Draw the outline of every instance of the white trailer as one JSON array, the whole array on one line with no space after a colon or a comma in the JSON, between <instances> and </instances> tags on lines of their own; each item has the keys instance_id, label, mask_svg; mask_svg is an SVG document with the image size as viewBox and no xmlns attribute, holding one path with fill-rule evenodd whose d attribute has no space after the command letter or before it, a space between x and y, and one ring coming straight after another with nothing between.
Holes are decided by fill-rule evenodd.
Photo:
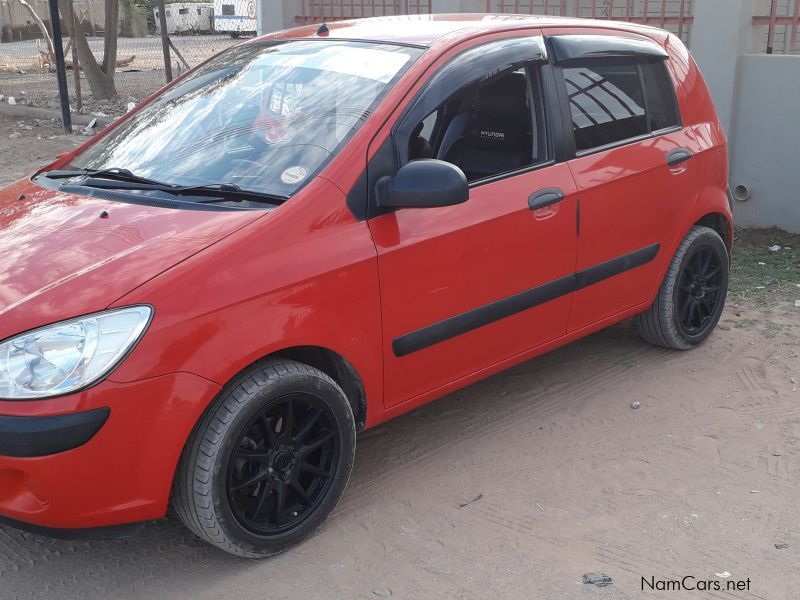
<instances>
[{"instance_id":1,"label":"white trailer","mask_svg":"<svg viewBox=\"0 0 800 600\"><path fill-rule=\"evenodd\" d=\"M242 34L255 34L257 30L256 11L256 0L214 0L214 11L215 31L218 33L228 33L233 37L237 37Z\"/></svg>"},{"instance_id":2,"label":"white trailer","mask_svg":"<svg viewBox=\"0 0 800 600\"><path fill-rule=\"evenodd\" d=\"M214 31L214 5L210 3L173 3L165 5L165 13L167 34L191 33L210 33ZM160 21L159 8L155 7L153 13L155 18L156 32L160 34Z\"/></svg>"}]
</instances>

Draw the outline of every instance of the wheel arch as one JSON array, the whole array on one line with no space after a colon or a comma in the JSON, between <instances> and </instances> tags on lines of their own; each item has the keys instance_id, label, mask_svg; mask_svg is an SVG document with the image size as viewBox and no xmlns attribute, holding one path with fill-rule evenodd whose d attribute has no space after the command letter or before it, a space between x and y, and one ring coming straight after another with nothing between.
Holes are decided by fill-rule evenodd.
<instances>
[{"instance_id":1,"label":"wheel arch","mask_svg":"<svg viewBox=\"0 0 800 600\"><path fill-rule=\"evenodd\" d=\"M730 213L726 213L719 205L715 203L714 196L706 195L700 197L700 206L696 206L687 216L683 226L678 231L666 251L662 253L661 263L647 300L641 304L641 312L647 310L655 299L669 267L671 260L683 240L695 226L706 226L717 232L722 239L728 251L730 258L733 244L734 230Z\"/></svg>"},{"instance_id":2,"label":"wheel arch","mask_svg":"<svg viewBox=\"0 0 800 600\"><path fill-rule=\"evenodd\" d=\"M698 219L692 226L705 226L717 232L723 240L730 254L733 242L733 227L726 215L719 212L710 212Z\"/></svg>"},{"instance_id":3,"label":"wheel arch","mask_svg":"<svg viewBox=\"0 0 800 600\"><path fill-rule=\"evenodd\" d=\"M304 345L289 347L272 352L259 359L256 363L278 358L282 358L296 361L318 369L330 377L342 388L352 409L358 430L364 429L367 416L366 392L360 376L353 364L340 354L323 346ZM245 368L250 368L252 364Z\"/></svg>"},{"instance_id":4,"label":"wheel arch","mask_svg":"<svg viewBox=\"0 0 800 600\"><path fill-rule=\"evenodd\" d=\"M167 499L174 494L174 483L180 459L186 452L193 435L208 412L212 410L218 397L230 386L235 384L240 375L260 364L271 360L284 359L296 361L320 370L334 380L343 390L353 412L357 431L362 431L365 427L367 416L366 392L360 375L351 362L340 354L326 347L311 345L296 345L272 351L251 362L238 371L224 384L193 421L179 452L168 489ZM167 501L165 497L165 511Z\"/></svg>"}]
</instances>

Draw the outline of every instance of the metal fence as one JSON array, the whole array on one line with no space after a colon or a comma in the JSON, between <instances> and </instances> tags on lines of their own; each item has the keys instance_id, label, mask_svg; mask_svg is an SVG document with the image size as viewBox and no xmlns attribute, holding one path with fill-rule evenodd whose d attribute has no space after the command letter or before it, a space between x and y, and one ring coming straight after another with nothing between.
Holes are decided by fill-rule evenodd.
<instances>
[{"instance_id":1,"label":"metal fence","mask_svg":"<svg viewBox=\"0 0 800 600\"><path fill-rule=\"evenodd\" d=\"M693 0L486 0L486 11L491 12L580 17L598 19L607 19L651 25L672 31L690 46L693 20ZM754 26L761 37L759 51L769 53L800 53L800 0L752 0L758 3L757 10L761 14L753 19Z\"/></svg>"},{"instance_id":2,"label":"metal fence","mask_svg":"<svg viewBox=\"0 0 800 600\"><path fill-rule=\"evenodd\" d=\"M605 19L645 24L667 29L679 36L685 42L689 42L693 20L692 11L692 0L486 0L486 12L582 17L594 19Z\"/></svg>"},{"instance_id":3,"label":"metal fence","mask_svg":"<svg viewBox=\"0 0 800 600\"><path fill-rule=\"evenodd\" d=\"M301 0L301 11L296 20L303 24L358 18L381 16L391 16L407 14L429 14L432 10L432 0Z\"/></svg>"},{"instance_id":4,"label":"metal fence","mask_svg":"<svg viewBox=\"0 0 800 600\"><path fill-rule=\"evenodd\" d=\"M759 29L764 39L764 51L769 54L775 53L796 54L800 53L800 46L798 42L800 35L800 0L761 0L763 15L753 18L754 26Z\"/></svg>"},{"instance_id":5,"label":"metal fence","mask_svg":"<svg viewBox=\"0 0 800 600\"><path fill-rule=\"evenodd\" d=\"M62 3L61 24L71 106L87 104L87 112L115 116L124 111L128 102L136 102L150 95L169 80L169 72L174 77L236 43L244 36L254 35L256 31L255 0L222 0L170 2L166 4L164 13L169 61L165 60L161 32L158 0L121 0L114 81L118 98L113 102L97 101L92 97L84 66L79 67L77 79L73 64L77 58L72 42L73 23L68 23ZM0 31L4 43L0 43L0 94L18 104L26 102L40 106L57 106L59 101L56 80L46 41L37 27L28 25L24 28L2 27ZM100 0L73 0L75 18L81 20L81 30L98 64L103 61L106 43L104 27L104 2ZM51 32L46 0L28 1ZM0 16L11 14L6 8L17 0L0 0ZM81 10L81 3L92 9Z\"/></svg>"}]
</instances>

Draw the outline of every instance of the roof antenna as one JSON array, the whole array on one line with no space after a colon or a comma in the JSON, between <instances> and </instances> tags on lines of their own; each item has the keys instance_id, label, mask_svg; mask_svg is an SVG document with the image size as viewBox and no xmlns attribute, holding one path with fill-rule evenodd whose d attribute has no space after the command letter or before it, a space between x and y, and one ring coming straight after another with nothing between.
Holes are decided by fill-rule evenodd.
<instances>
[{"instance_id":1,"label":"roof antenna","mask_svg":"<svg viewBox=\"0 0 800 600\"><path fill-rule=\"evenodd\" d=\"M319 36L327 36L329 33L329 29L326 23L323 22L319 28L318 27L317 34Z\"/></svg>"}]
</instances>

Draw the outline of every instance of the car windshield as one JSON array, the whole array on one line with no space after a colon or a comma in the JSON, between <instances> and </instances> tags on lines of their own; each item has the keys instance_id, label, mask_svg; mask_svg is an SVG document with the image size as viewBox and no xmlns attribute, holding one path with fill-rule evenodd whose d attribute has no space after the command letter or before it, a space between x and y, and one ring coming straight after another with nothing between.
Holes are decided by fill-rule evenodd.
<instances>
[{"instance_id":1,"label":"car windshield","mask_svg":"<svg viewBox=\"0 0 800 600\"><path fill-rule=\"evenodd\" d=\"M287 197L295 193L325 165L363 123L382 96L422 50L386 44L327 40L246 43L220 54L97 141L72 161L69 168L93 170L124 169L138 176L173 185L232 184L249 191Z\"/></svg>"}]
</instances>

